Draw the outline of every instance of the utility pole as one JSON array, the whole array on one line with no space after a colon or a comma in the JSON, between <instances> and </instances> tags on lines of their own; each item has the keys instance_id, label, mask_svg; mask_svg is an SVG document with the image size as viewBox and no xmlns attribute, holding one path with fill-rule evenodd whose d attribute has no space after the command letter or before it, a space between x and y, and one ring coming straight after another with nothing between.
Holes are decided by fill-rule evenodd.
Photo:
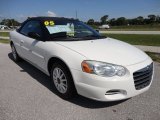
<instances>
[{"instance_id":1,"label":"utility pole","mask_svg":"<svg viewBox=\"0 0 160 120\"><path fill-rule=\"evenodd\" d=\"M77 18L77 9L76 11L76 20Z\"/></svg>"}]
</instances>

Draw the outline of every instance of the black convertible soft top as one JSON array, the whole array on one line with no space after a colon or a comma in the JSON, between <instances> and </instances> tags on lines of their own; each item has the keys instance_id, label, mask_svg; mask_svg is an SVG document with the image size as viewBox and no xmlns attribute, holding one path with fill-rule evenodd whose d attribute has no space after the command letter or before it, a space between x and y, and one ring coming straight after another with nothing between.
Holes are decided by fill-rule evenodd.
<instances>
[{"instance_id":1,"label":"black convertible soft top","mask_svg":"<svg viewBox=\"0 0 160 120\"><path fill-rule=\"evenodd\" d=\"M27 19L28 20L38 20L43 22L44 21L48 20L61 21L66 21L64 20L70 21L68 20L75 21L79 21L77 19L71 18L57 17L32 17Z\"/></svg>"},{"instance_id":2,"label":"black convertible soft top","mask_svg":"<svg viewBox=\"0 0 160 120\"><path fill-rule=\"evenodd\" d=\"M57 17L31 17L29 18L22 23L20 28L16 30L16 31L20 33L21 30L26 23L30 21L39 21L41 24L42 25L43 37L45 40L50 39L50 35L48 30L43 26L48 26L49 23L49 27L51 23L52 24L57 24L62 23L68 21L74 22L78 22L79 20L71 18ZM47 25L45 25L45 23L46 21L47 23L46 22Z\"/></svg>"},{"instance_id":3,"label":"black convertible soft top","mask_svg":"<svg viewBox=\"0 0 160 120\"><path fill-rule=\"evenodd\" d=\"M20 28L16 30L18 31L16 32L19 32L26 22L33 20L36 20L41 22L42 23L45 21L50 21L50 20L58 22L69 21L80 21L77 19L71 18L57 17L30 17L22 23Z\"/></svg>"}]
</instances>

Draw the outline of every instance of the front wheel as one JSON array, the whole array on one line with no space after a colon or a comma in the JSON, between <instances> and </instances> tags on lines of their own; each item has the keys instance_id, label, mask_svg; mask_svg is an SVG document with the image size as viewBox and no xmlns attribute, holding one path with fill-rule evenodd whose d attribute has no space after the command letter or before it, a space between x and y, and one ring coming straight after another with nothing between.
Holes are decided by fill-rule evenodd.
<instances>
[{"instance_id":1,"label":"front wheel","mask_svg":"<svg viewBox=\"0 0 160 120\"><path fill-rule=\"evenodd\" d=\"M61 97L65 99L69 99L75 96L76 92L76 91L73 81L72 77L70 73L70 72L65 65L58 63L54 63L51 70L51 78L54 85L54 86L58 92L60 96Z\"/></svg>"},{"instance_id":2,"label":"front wheel","mask_svg":"<svg viewBox=\"0 0 160 120\"><path fill-rule=\"evenodd\" d=\"M11 47L13 59L15 62L19 62L21 59L18 54L14 45L15 44L11 44Z\"/></svg>"}]
</instances>

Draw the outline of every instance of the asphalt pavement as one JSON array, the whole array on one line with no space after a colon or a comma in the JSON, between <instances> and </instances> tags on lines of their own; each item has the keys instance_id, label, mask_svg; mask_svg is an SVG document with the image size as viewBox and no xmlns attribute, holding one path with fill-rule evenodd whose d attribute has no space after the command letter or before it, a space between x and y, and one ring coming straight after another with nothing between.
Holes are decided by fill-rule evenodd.
<instances>
[{"instance_id":1,"label":"asphalt pavement","mask_svg":"<svg viewBox=\"0 0 160 120\"><path fill-rule=\"evenodd\" d=\"M0 36L0 39L4 39L8 40L9 38L10 37L6 37Z\"/></svg>"},{"instance_id":2,"label":"asphalt pavement","mask_svg":"<svg viewBox=\"0 0 160 120\"><path fill-rule=\"evenodd\" d=\"M155 62L155 73L154 80L151 87L147 92L124 101L114 102L99 102L88 99L81 96L78 96L72 100L68 101L62 99L58 96L53 88L48 76L43 73L28 63L24 61L17 64L12 60L11 52L10 48L8 44L0 44L0 120L160 120L160 64Z\"/></svg>"}]
</instances>

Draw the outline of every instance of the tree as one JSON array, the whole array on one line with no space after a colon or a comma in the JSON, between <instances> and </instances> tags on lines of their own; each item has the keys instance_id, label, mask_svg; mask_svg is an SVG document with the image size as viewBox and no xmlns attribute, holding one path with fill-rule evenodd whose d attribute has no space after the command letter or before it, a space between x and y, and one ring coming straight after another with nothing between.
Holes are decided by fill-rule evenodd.
<instances>
[{"instance_id":1,"label":"tree","mask_svg":"<svg viewBox=\"0 0 160 120\"><path fill-rule=\"evenodd\" d=\"M148 15L148 16L150 23L154 23L156 20L156 16L154 15Z\"/></svg>"},{"instance_id":2,"label":"tree","mask_svg":"<svg viewBox=\"0 0 160 120\"><path fill-rule=\"evenodd\" d=\"M103 15L105 16L102 16L100 20L101 20L101 24L107 24L107 19L110 17L107 15Z\"/></svg>"},{"instance_id":3,"label":"tree","mask_svg":"<svg viewBox=\"0 0 160 120\"><path fill-rule=\"evenodd\" d=\"M13 19L3 19L1 23L0 24L5 25L10 27L11 26L19 26L21 24L19 22Z\"/></svg>"},{"instance_id":4,"label":"tree","mask_svg":"<svg viewBox=\"0 0 160 120\"><path fill-rule=\"evenodd\" d=\"M148 17L150 20L154 20L155 21L156 20L156 16L154 15L148 15Z\"/></svg>"},{"instance_id":5,"label":"tree","mask_svg":"<svg viewBox=\"0 0 160 120\"><path fill-rule=\"evenodd\" d=\"M128 23L125 17L121 17L117 19L116 24L119 25L127 25Z\"/></svg>"},{"instance_id":6,"label":"tree","mask_svg":"<svg viewBox=\"0 0 160 120\"><path fill-rule=\"evenodd\" d=\"M7 19L3 19L0 24L5 25L8 23Z\"/></svg>"},{"instance_id":7,"label":"tree","mask_svg":"<svg viewBox=\"0 0 160 120\"><path fill-rule=\"evenodd\" d=\"M153 25L151 24L156 24L160 23L160 15L156 15L158 16L151 14L150 16L149 14L147 18L142 17L144 16L139 16L135 18L129 19L124 18L126 17L120 17L116 19L117 18L113 18L108 20L109 16L107 15L102 16L100 19L100 21L94 21L94 19L90 19L87 21L87 25L88 24L95 27L105 24L110 24L112 26L128 25L144 25L149 24Z\"/></svg>"},{"instance_id":8,"label":"tree","mask_svg":"<svg viewBox=\"0 0 160 120\"><path fill-rule=\"evenodd\" d=\"M159 23L160 23L160 16L158 14L156 17L156 22Z\"/></svg>"},{"instance_id":9,"label":"tree","mask_svg":"<svg viewBox=\"0 0 160 120\"><path fill-rule=\"evenodd\" d=\"M146 24L150 24L150 20L147 18L145 18L143 23Z\"/></svg>"},{"instance_id":10,"label":"tree","mask_svg":"<svg viewBox=\"0 0 160 120\"><path fill-rule=\"evenodd\" d=\"M137 24L142 25L144 20L145 19L141 16L140 16L138 17L137 18Z\"/></svg>"},{"instance_id":11,"label":"tree","mask_svg":"<svg viewBox=\"0 0 160 120\"><path fill-rule=\"evenodd\" d=\"M89 19L87 22L87 24L92 25L94 24L94 19Z\"/></svg>"},{"instance_id":12,"label":"tree","mask_svg":"<svg viewBox=\"0 0 160 120\"><path fill-rule=\"evenodd\" d=\"M109 24L112 26L115 26L116 24L116 20L117 19L113 18L109 20Z\"/></svg>"},{"instance_id":13,"label":"tree","mask_svg":"<svg viewBox=\"0 0 160 120\"><path fill-rule=\"evenodd\" d=\"M99 26L102 24L98 21L96 21L95 20L94 25Z\"/></svg>"}]
</instances>

